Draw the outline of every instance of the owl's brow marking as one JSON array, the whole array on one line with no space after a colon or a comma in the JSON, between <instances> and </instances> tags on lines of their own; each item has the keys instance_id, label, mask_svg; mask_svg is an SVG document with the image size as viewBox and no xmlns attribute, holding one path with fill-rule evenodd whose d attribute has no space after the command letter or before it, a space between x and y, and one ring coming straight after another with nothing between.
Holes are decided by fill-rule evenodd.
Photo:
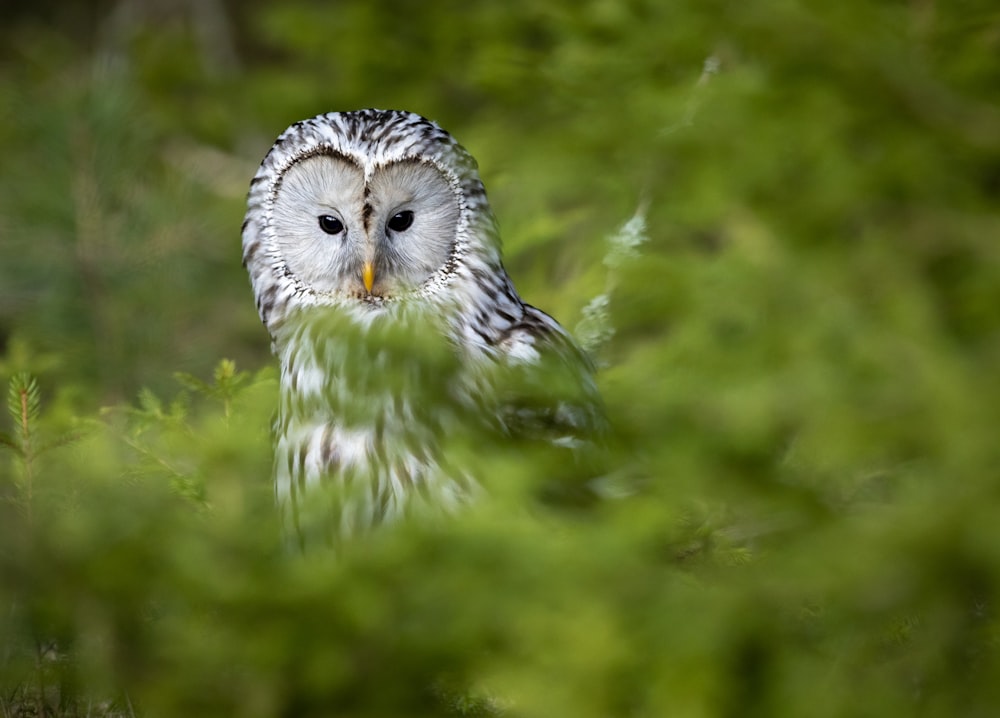
<instances>
[{"instance_id":1,"label":"owl's brow marking","mask_svg":"<svg viewBox=\"0 0 1000 718\"><path fill-rule=\"evenodd\" d=\"M363 195L362 220L364 229L366 233L369 232L370 228L371 218L374 212L374 208L370 201L371 193L371 187L369 181L366 181L363 187Z\"/></svg>"},{"instance_id":2,"label":"owl's brow marking","mask_svg":"<svg viewBox=\"0 0 1000 718\"><path fill-rule=\"evenodd\" d=\"M351 165L363 171L362 166L354 156L345 153L327 144L321 144L311 149L294 156L288 164L291 165L318 156L325 156L340 160Z\"/></svg>"}]
</instances>

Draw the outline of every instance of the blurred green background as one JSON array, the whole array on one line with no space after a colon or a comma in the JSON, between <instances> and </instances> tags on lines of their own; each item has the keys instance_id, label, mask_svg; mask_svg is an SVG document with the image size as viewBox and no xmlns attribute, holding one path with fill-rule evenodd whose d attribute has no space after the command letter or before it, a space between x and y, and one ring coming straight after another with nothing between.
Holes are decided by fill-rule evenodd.
<instances>
[{"instance_id":1,"label":"blurred green background","mask_svg":"<svg viewBox=\"0 0 1000 718\"><path fill-rule=\"evenodd\" d=\"M994 716L1000 703L1000 96L1000 11L991 0L882 2L592 0L235 2L37 0L0 6L0 379L11 384L0 462L0 701L4 715ZM580 480L541 448L477 446L490 499L450 522L396 527L364 539L339 556L290 557L281 548L270 499L270 418L278 387L240 258L239 231L248 181L276 135L292 122L323 112L364 107L411 109L442 123L476 156L504 237L507 267L523 296L574 329L595 297L607 295L612 338L598 348L601 387L617 434L608 454L614 473L579 502L550 484ZM644 241L635 256L612 249L637 231Z\"/></svg>"}]
</instances>

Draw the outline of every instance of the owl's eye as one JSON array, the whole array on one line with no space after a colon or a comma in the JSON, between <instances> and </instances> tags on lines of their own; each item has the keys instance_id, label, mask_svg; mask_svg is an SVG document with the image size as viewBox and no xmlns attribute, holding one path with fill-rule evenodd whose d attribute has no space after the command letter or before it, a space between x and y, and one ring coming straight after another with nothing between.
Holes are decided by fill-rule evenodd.
<instances>
[{"instance_id":1,"label":"owl's eye","mask_svg":"<svg viewBox=\"0 0 1000 718\"><path fill-rule=\"evenodd\" d=\"M388 221L387 225L389 229L396 232L400 232L404 231L410 227L414 218L414 213L409 210L404 210L396 214Z\"/></svg>"},{"instance_id":2,"label":"owl's eye","mask_svg":"<svg viewBox=\"0 0 1000 718\"><path fill-rule=\"evenodd\" d=\"M330 235L335 235L340 233L344 230L344 226L341 220L331 215L322 215L318 217L318 223L321 230Z\"/></svg>"}]
</instances>

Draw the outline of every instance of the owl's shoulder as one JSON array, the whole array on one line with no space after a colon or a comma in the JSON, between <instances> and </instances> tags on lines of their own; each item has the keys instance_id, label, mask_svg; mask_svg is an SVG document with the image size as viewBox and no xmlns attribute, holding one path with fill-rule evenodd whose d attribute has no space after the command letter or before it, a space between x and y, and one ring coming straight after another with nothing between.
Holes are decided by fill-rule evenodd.
<instances>
[{"instance_id":1,"label":"owl's shoulder","mask_svg":"<svg viewBox=\"0 0 1000 718\"><path fill-rule=\"evenodd\" d=\"M503 333L497 345L503 366L500 370L502 388L498 387L501 396L506 425L517 432L575 443L579 439L599 434L605 424L603 406L596 385L593 362L567 331L553 317L530 305L524 305L523 315Z\"/></svg>"},{"instance_id":2,"label":"owl's shoulder","mask_svg":"<svg viewBox=\"0 0 1000 718\"><path fill-rule=\"evenodd\" d=\"M591 374L594 368L590 358L562 326L548 314L532 305L524 304L521 316L510 324L500 337L498 346L505 357L513 363L534 363L554 359L558 359Z\"/></svg>"}]
</instances>

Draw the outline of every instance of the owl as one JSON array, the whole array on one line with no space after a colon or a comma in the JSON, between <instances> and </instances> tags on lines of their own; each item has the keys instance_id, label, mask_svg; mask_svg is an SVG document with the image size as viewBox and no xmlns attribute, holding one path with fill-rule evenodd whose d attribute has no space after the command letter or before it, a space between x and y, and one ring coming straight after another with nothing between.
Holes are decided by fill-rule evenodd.
<instances>
[{"instance_id":1,"label":"owl","mask_svg":"<svg viewBox=\"0 0 1000 718\"><path fill-rule=\"evenodd\" d=\"M242 232L243 255L259 313L280 364L280 397L275 430L275 496L288 529L302 542L330 541L412 513L451 511L478 495L483 481L460 459L490 437L546 442L571 451L603 426L603 412L590 360L555 319L521 300L503 266L498 228L473 157L437 124L412 112L369 110L323 114L294 124L278 137L252 180ZM456 436L465 438L464 451L451 452Z\"/></svg>"}]
</instances>

